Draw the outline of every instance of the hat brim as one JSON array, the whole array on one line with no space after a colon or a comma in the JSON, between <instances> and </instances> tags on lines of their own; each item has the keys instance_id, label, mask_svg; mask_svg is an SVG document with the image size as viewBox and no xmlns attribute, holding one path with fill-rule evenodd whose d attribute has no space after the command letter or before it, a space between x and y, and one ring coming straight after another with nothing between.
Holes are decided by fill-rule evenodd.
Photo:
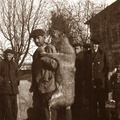
<instances>
[{"instance_id":1,"label":"hat brim","mask_svg":"<svg viewBox=\"0 0 120 120\"><path fill-rule=\"evenodd\" d=\"M33 37L44 36L45 32L41 29L36 29L32 31L30 35L30 37Z\"/></svg>"},{"instance_id":2,"label":"hat brim","mask_svg":"<svg viewBox=\"0 0 120 120\"><path fill-rule=\"evenodd\" d=\"M15 52L13 50L9 49L7 49L7 51L6 49L4 53L7 54L8 53L15 54Z\"/></svg>"}]
</instances>

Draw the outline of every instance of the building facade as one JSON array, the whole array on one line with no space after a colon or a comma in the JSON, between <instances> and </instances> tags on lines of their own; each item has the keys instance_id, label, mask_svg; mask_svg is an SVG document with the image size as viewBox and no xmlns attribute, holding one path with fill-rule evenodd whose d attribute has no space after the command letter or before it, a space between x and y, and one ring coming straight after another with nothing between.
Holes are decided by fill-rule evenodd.
<instances>
[{"instance_id":1,"label":"building facade","mask_svg":"<svg viewBox=\"0 0 120 120\"><path fill-rule=\"evenodd\" d=\"M116 108L116 114L114 115L118 117L116 118L120 118L120 86L120 0L118 0L114 2L114 3L107 7L99 13L86 22L87 26L88 24L90 28L91 38L93 35L93 38L100 39L102 42L101 47L103 47L103 49L108 50L106 49L111 49L113 51L115 58L117 70L117 75L114 80L113 88L113 92L114 100L116 101L116 105L115 110ZM116 78L117 76L117 80Z\"/></svg>"},{"instance_id":2,"label":"building facade","mask_svg":"<svg viewBox=\"0 0 120 120\"><path fill-rule=\"evenodd\" d=\"M99 38L102 42L102 47L104 47L104 49L108 49L108 48L112 49L113 53L114 52L116 60L117 65L120 65L120 0L115 1L114 3L107 7L99 13L97 14L92 18L85 23L88 25L89 25L90 29L91 36L94 36L94 38Z\"/></svg>"}]
</instances>

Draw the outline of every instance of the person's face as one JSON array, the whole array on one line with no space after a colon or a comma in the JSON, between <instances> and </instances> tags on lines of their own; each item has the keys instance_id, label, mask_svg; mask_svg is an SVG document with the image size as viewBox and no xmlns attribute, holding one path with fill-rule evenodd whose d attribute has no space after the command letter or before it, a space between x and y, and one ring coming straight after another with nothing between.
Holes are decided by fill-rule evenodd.
<instances>
[{"instance_id":1,"label":"person's face","mask_svg":"<svg viewBox=\"0 0 120 120\"><path fill-rule=\"evenodd\" d=\"M44 37L43 36L39 36L32 39L34 39L34 43L37 44L35 45L39 47L44 45Z\"/></svg>"},{"instance_id":2,"label":"person's face","mask_svg":"<svg viewBox=\"0 0 120 120\"><path fill-rule=\"evenodd\" d=\"M77 46L73 49L75 49L75 53L77 54L83 50L83 47L81 46Z\"/></svg>"},{"instance_id":3,"label":"person's face","mask_svg":"<svg viewBox=\"0 0 120 120\"><path fill-rule=\"evenodd\" d=\"M94 52L96 50L98 50L99 44L97 44L93 43L93 48Z\"/></svg>"},{"instance_id":4,"label":"person's face","mask_svg":"<svg viewBox=\"0 0 120 120\"><path fill-rule=\"evenodd\" d=\"M9 61L12 60L12 59L14 55L11 53L7 53L6 56Z\"/></svg>"}]
</instances>

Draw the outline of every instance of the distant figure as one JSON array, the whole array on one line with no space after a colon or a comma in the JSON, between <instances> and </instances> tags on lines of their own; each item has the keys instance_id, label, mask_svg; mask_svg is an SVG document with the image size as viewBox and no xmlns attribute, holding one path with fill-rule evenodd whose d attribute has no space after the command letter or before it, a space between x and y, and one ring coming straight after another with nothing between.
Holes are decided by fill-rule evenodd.
<instances>
[{"instance_id":1,"label":"distant figure","mask_svg":"<svg viewBox=\"0 0 120 120\"><path fill-rule=\"evenodd\" d=\"M73 45L73 46L75 50L76 55L77 55L83 51L84 50L83 45L83 43L81 42L79 43L77 43Z\"/></svg>"},{"instance_id":2,"label":"distant figure","mask_svg":"<svg viewBox=\"0 0 120 120\"><path fill-rule=\"evenodd\" d=\"M4 56L5 54L4 58L0 64L0 120L17 120L17 113L18 109L17 105L17 101L18 87L19 83L18 78L17 78L19 74L17 65L16 64L13 60L14 55L14 51L10 49L8 49L4 51Z\"/></svg>"},{"instance_id":3,"label":"distant figure","mask_svg":"<svg viewBox=\"0 0 120 120\"><path fill-rule=\"evenodd\" d=\"M76 69L75 76L75 100L73 105L72 106L73 120L82 120L82 113L81 111L85 101L83 103L83 100L85 96L85 88L84 90L85 86L85 79L84 81L85 71L84 73L85 67L84 53L85 51L83 49L83 45L85 45L81 42L79 43L77 43L73 45L73 46L75 50L76 56L75 65Z\"/></svg>"}]
</instances>

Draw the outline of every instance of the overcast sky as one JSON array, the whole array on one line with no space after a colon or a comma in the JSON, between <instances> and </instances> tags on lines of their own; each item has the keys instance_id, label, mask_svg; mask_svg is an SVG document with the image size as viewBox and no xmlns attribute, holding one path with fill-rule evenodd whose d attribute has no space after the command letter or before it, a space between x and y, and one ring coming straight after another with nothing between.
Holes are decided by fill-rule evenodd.
<instances>
[{"instance_id":1,"label":"overcast sky","mask_svg":"<svg viewBox=\"0 0 120 120\"><path fill-rule=\"evenodd\" d=\"M109 5L116 1L117 0L90 0L93 1L96 3L102 3L100 2L104 3L106 1L107 4Z\"/></svg>"},{"instance_id":2,"label":"overcast sky","mask_svg":"<svg viewBox=\"0 0 120 120\"><path fill-rule=\"evenodd\" d=\"M98 4L101 3L106 3L104 2L106 1L107 4L109 5L116 1L116 0L89 0L92 1L93 1ZM68 0L71 2L77 2L79 0Z\"/></svg>"}]
</instances>

